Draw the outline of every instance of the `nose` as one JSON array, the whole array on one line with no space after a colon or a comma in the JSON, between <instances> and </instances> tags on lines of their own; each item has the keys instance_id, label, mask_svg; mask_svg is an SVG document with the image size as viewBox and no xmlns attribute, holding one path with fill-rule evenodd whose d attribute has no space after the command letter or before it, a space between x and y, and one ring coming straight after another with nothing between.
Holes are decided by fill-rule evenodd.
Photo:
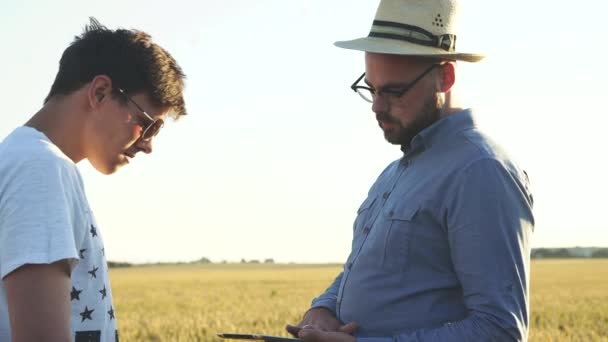
<instances>
[{"instance_id":1,"label":"nose","mask_svg":"<svg viewBox=\"0 0 608 342\"><path fill-rule=\"evenodd\" d=\"M153 151L152 144L152 139L145 141L141 139L138 139L136 143L136 145L137 149L147 154L153 153L151 152Z\"/></svg>"},{"instance_id":2,"label":"nose","mask_svg":"<svg viewBox=\"0 0 608 342\"><path fill-rule=\"evenodd\" d=\"M388 100L384 97L386 96L380 96L380 94L377 94L377 95L373 97L372 107L372 111L377 114L378 113L386 113L389 109L389 105Z\"/></svg>"}]
</instances>

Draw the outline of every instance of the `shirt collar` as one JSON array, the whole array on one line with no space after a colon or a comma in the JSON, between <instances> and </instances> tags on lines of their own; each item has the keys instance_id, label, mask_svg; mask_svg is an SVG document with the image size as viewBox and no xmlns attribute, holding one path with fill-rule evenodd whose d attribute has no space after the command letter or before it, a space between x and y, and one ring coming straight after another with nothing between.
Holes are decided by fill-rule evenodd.
<instances>
[{"instance_id":1,"label":"shirt collar","mask_svg":"<svg viewBox=\"0 0 608 342\"><path fill-rule=\"evenodd\" d=\"M413 152L421 151L430 148L435 143L453 134L477 126L471 109L466 109L451 114L419 132L412 140L410 146L402 145L401 150L406 154Z\"/></svg>"}]
</instances>

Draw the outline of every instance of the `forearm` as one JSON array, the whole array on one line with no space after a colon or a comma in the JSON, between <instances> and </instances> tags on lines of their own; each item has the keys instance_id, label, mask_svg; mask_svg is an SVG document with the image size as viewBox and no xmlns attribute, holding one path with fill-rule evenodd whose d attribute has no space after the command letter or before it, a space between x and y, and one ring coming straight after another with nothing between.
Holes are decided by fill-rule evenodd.
<instances>
[{"instance_id":1,"label":"forearm","mask_svg":"<svg viewBox=\"0 0 608 342\"><path fill-rule=\"evenodd\" d=\"M527 338L520 336L515 336L509 332L508 324L497 322L494 317L478 314L474 314L461 321L451 323L447 323L440 327L432 329L421 329L410 333L393 336L379 337L361 337L357 338L357 342L429 342L448 341L452 342L465 341L521 341Z\"/></svg>"},{"instance_id":2,"label":"forearm","mask_svg":"<svg viewBox=\"0 0 608 342\"><path fill-rule=\"evenodd\" d=\"M343 273L340 273L335 279L333 283L328 287L324 293L313 299L311 304L311 308L317 308L322 307L327 309L335 315L336 313L336 309L338 293L340 284L342 279Z\"/></svg>"}]
</instances>

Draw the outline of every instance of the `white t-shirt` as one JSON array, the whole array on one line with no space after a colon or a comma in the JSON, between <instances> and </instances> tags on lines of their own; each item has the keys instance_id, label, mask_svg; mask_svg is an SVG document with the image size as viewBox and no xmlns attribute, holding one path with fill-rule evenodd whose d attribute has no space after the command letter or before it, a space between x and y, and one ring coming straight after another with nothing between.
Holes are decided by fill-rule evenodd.
<instances>
[{"instance_id":1,"label":"white t-shirt","mask_svg":"<svg viewBox=\"0 0 608 342\"><path fill-rule=\"evenodd\" d=\"M0 144L0 278L4 278L13 271L26 264L47 264L64 259L68 260L72 268L71 277L71 331L74 342L88 341L119 341L117 331L104 247L100 232L86 198L80 172L74 163L42 133L32 128L23 126L16 129ZM10 341L10 324L3 280L0 284L0 341Z\"/></svg>"}]
</instances>

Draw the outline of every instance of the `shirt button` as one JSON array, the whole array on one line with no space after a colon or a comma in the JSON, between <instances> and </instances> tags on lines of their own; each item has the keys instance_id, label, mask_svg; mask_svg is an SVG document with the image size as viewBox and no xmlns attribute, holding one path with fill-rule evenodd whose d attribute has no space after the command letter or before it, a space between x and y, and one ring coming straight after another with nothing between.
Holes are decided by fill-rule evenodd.
<instances>
[{"instance_id":1,"label":"shirt button","mask_svg":"<svg viewBox=\"0 0 608 342\"><path fill-rule=\"evenodd\" d=\"M363 231L364 234L368 234L370 231L370 227L365 227Z\"/></svg>"},{"instance_id":2,"label":"shirt button","mask_svg":"<svg viewBox=\"0 0 608 342\"><path fill-rule=\"evenodd\" d=\"M389 217L392 217L394 215L394 211L392 210L388 213Z\"/></svg>"},{"instance_id":3,"label":"shirt button","mask_svg":"<svg viewBox=\"0 0 608 342\"><path fill-rule=\"evenodd\" d=\"M391 192L385 192L383 195L383 199L387 199L389 197L390 193Z\"/></svg>"},{"instance_id":4,"label":"shirt button","mask_svg":"<svg viewBox=\"0 0 608 342\"><path fill-rule=\"evenodd\" d=\"M353 265L353 263L351 262L347 264L349 265L347 266L349 270L351 270Z\"/></svg>"}]
</instances>

